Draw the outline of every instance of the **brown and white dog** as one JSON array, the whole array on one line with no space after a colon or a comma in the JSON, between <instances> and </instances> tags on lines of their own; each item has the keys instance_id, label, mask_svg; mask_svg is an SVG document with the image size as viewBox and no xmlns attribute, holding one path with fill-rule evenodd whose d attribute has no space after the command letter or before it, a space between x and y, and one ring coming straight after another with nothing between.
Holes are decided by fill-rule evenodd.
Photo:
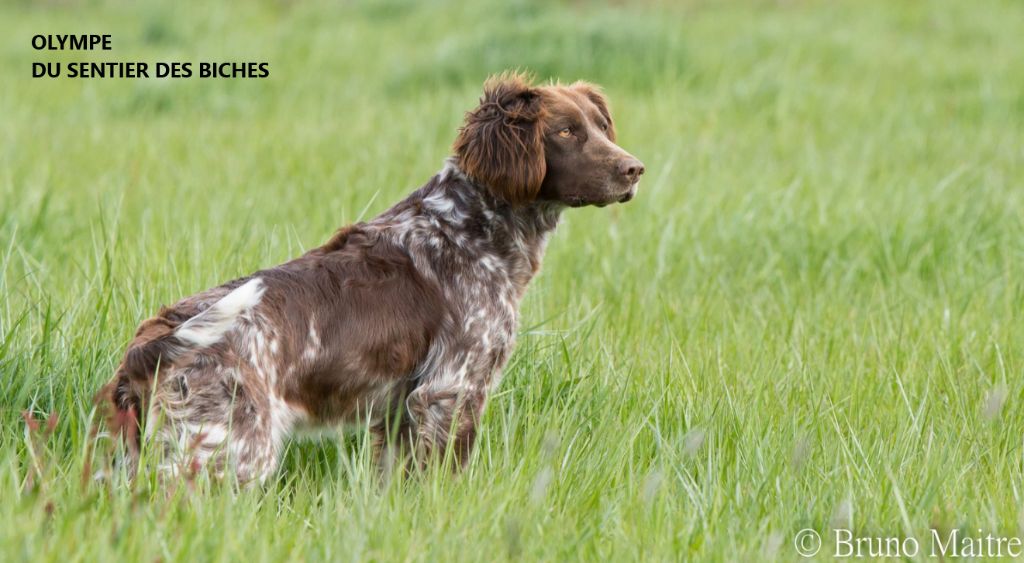
<instances>
[{"instance_id":1,"label":"brown and white dog","mask_svg":"<svg viewBox=\"0 0 1024 563\"><path fill-rule=\"evenodd\" d=\"M644 170L642 163L615 144L615 130L605 97L591 84L532 86L524 75L507 73L487 80L479 107L468 113L444 168L424 186L373 220L342 228L327 243L295 259L186 298L142 323L112 380L101 391L100 400L113 407L112 424L127 442L129 472L136 472L140 442L151 439L161 459L159 472L173 474L205 466L218 475L233 473L240 482L261 481L273 473L286 436L295 429L357 422L369 425L388 459L403 450L420 464L450 448L459 464L467 462L488 393L496 386L515 341L519 305L529 280L538 272L547 240L564 208L629 201Z\"/></svg>"}]
</instances>

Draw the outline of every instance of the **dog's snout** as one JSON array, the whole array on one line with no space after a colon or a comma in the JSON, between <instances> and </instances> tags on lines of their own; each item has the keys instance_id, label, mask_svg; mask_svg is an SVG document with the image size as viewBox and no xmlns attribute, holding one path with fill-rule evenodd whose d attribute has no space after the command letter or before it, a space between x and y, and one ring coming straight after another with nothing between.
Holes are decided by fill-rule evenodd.
<instances>
[{"instance_id":1,"label":"dog's snout","mask_svg":"<svg viewBox=\"0 0 1024 563\"><path fill-rule=\"evenodd\" d=\"M642 162L634 158L630 157L619 162L618 167L619 173L624 176L632 183L638 181L640 176L645 172L645 168Z\"/></svg>"}]
</instances>

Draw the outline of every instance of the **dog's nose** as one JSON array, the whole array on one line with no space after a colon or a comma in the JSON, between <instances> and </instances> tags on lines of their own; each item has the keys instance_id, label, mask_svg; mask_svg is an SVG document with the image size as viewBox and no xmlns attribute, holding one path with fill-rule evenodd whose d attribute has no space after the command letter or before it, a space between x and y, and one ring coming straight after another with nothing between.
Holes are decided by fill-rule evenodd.
<instances>
[{"instance_id":1,"label":"dog's nose","mask_svg":"<svg viewBox=\"0 0 1024 563\"><path fill-rule=\"evenodd\" d=\"M619 162L618 167L619 173L627 178L631 183L635 183L645 171L643 163L634 158L628 158Z\"/></svg>"}]
</instances>

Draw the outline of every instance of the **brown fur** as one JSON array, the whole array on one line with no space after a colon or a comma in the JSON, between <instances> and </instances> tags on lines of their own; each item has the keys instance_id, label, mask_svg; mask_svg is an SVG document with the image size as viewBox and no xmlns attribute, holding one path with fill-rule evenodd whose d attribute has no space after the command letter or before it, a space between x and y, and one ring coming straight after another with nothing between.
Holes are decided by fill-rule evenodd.
<instances>
[{"instance_id":1,"label":"brown fur","mask_svg":"<svg viewBox=\"0 0 1024 563\"><path fill-rule=\"evenodd\" d=\"M616 142L616 134L608 100L598 86L582 81L578 81L571 86L582 93L595 105L602 116L608 122L607 136L610 141Z\"/></svg>"},{"instance_id":2,"label":"brown fur","mask_svg":"<svg viewBox=\"0 0 1024 563\"><path fill-rule=\"evenodd\" d=\"M425 461L450 448L459 464L467 462L488 395L497 383L514 344L520 301L528 283L538 270L546 243L564 207L625 201L632 197L643 165L612 142L615 136L606 98L591 84L532 86L522 74L504 74L487 80L479 107L469 112L454 144L454 158L430 182L375 219L342 228L324 244L295 259L198 294L163 309L140 326L112 380L100 391L99 400L110 408L110 427L125 437L132 469L138 456L139 426L154 417L167 420L153 435L162 453L173 458L175 448L188 443L189 467L205 464L221 472L233 467L240 481L266 478L273 471L284 434L299 425L321 426L368 420L383 452L387 436L397 448Z\"/></svg>"},{"instance_id":3,"label":"brown fur","mask_svg":"<svg viewBox=\"0 0 1024 563\"><path fill-rule=\"evenodd\" d=\"M512 73L489 79L485 84L479 107L467 114L465 125L461 128L453 146L460 168L470 177L493 190L494 194L512 204L520 205L535 199L545 175L546 167L543 140L545 114L540 91L530 86L526 75Z\"/></svg>"}]
</instances>

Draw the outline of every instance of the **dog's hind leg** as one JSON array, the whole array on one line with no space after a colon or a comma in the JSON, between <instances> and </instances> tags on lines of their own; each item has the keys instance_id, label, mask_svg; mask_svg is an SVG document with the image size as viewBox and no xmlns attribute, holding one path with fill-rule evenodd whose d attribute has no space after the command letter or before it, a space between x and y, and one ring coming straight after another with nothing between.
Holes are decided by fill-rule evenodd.
<instances>
[{"instance_id":1,"label":"dog's hind leg","mask_svg":"<svg viewBox=\"0 0 1024 563\"><path fill-rule=\"evenodd\" d=\"M290 431L294 417L287 405L273 394L250 366L242 364L233 366L215 365L193 365L175 372L158 384L146 425L146 441L156 456L159 473L165 477L190 477L204 471L217 478L234 476L240 484L263 482L275 471L285 435Z\"/></svg>"}]
</instances>

